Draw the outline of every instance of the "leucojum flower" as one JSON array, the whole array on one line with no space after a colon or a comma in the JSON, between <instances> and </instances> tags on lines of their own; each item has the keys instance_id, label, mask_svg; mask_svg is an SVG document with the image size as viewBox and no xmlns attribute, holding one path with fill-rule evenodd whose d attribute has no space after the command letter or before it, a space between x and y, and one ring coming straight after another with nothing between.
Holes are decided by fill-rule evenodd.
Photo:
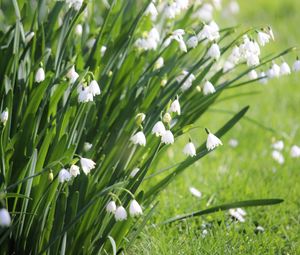
<instances>
[{"instance_id":1,"label":"leucojum flower","mask_svg":"<svg viewBox=\"0 0 300 255\"><path fill-rule=\"evenodd\" d=\"M118 221L123 221L127 219L127 213L124 207L122 206L121 206L117 207L117 208L114 215L115 216L115 220Z\"/></svg>"},{"instance_id":2,"label":"leucojum flower","mask_svg":"<svg viewBox=\"0 0 300 255\"><path fill-rule=\"evenodd\" d=\"M5 110L1 113L0 118L1 123L3 123L5 125L8 119L9 115L7 108L6 110Z\"/></svg>"},{"instance_id":3,"label":"leucojum flower","mask_svg":"<svg viewBox=\"0 0 300 255\"><path fill-rule=\"evenodd\" d=\"M11 223L11 218L9 212L8 213L7 209L3 208L1 209L0 210L0 226L3 227L9 227Z\"/></svg>"},{"instance_id":4,"label":"leucojum flower","mask_svg":"<svg viewBox=\"0 0 300 255\"><path fill-rule=\"evenodd\" d=\"M143 132L141 131L138 132L130 138L130 140L133 144L143 146L147 145L146 144L146 138Z\"/></svg>"},{"instance_id":5,"label":"leucojum flower","mask_svg":"<svg viewBox=\"0 0 300 255\"><path fill-rule=\"evenodd\" d=\"M85 174L88 175L92 169L94 169L96 164L93 160L85 158L81 158L80 160L81 166L82 169Z\"/></svg>"},{"instance_id":6,"label":"leucojum flower","mask_svg":"<svg viewBox=\"0 0 300 255\"><path fill-rule=\"evenodd\" d=\"M59 182L62 183L70 181L72 176L71 175L67 170L63 168L63 169L60 170L58 177Z\"/></svg>"},{"instance_id":7,"label":"leucojum flower","mask_svg":"<svg viewBox=\"0 0 300 255\"><path fill-rule=\"evenodd\" d=\"M205 129L207 134L208 134L206 144L207 150L212 150L221 145L223 145L221 140L216 136L213 134L207 129Z\"/></svg>"},{"instance_id":8,"label":"leucojum flower","mask_svg":"<svg viewBox=\"0 0 300 255\"><path fill-rule=\"evenodd\" d=\"M44 67L39 67L35 75L35 82L40 83L45 80L45 72L43 68Z\"/></svg>"},{"instance_id":9,"label":"leucojum flower","mask_svg":"<svg viewBox=\"0 0 300 255\"><path fill-rule=\"evenodd\" d=\"M106 209L106 210L109 214L110 213L114 214L115 213L117 208L116 205L115 201L111 201L107 204Z\"/></svg>"},{"instance_id":10,"label":"leucojum flower","mask_svg":"<svg viewBox=\"0 0 300 255\"><path fill-rule=\"evenodd\" d=\"M129 212L131 217L135 217L143 214L142 208L141 207L137 201L133 199L130 203Z\"/></svg>"},{"instance_id":11,"label":"leucojum flower","mask_svg":"<svg viewBox=\"0 0 300 255\"><path fill-rule=\"evenodd\" d=\"M190 141L189 142L189 143L185 145L184 150L183 148L183 153L188 156L192 156L190 157L196 156L196 149L194 144Z\"/></svg>"}]
</instances>

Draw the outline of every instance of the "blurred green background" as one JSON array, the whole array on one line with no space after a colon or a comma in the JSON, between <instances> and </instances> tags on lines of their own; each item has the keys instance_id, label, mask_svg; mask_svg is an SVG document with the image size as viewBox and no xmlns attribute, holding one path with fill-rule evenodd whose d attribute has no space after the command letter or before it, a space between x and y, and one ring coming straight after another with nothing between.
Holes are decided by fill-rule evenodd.
<instances>
[{"instance_id":1,"label":"blurred green background","mask_svg":"<svg viewBox=\"0 0 300 255\"><path fill-rule=\"evenodd\" d=\"M189 133L198 146L205 138L204 125L214 131L229 118L230 114L221 113L217 110L227 110L236 112L244 106L250 104L250 109L247 115L269 129L263 128L245 119L223 138L224 146L220 148L191 167L161 194L158 208L152 223L158 223L176 215L204 209L208 206L236 201L259 198L282 198L286 201L282 204L270 207L246 208L247 214L245 223L233 224L228 224L228 214L222 212L206 217L189 220L169 226L155 228L151 226L143 232L142 237L128 253L133 254L300 254L300 244L299 240L300 226L300 159L292 159L289 155L291 146L295 144L300 145L300 116L299 112L300 100L300 73L293 73L292 75L269 81L265 86L258 83L251 84L237 91L230 91L222 97L239 92L257 92L257 94L245 97L241 97L217 104L198 122L200 128ZM258 0L246 1L239 1L240 7L240 12L234 19L235 23L241 24L245 27L270 25L273 29L276 41L263 48L263 54L280 51L288 47L300 45L300 17L299 13L300 1L292 0ZM182 149L187 137L176 142L176 149L170 148L164 161L159 163L161 168L174 164L182 159ZM281 166L271 158L272 150L271 145L273 140L284 140L285 146L283 153L286 162ZM202 199L193 197L189 191L191 185L202 192ZM289 55L285 60L292 66L299 51ZM235 148L231 148L227 142L232 138L237 139L240 144ZM255 229L258 224L266 230L262 233L257 234ZM203 229L208 231L207 236L203 236ZM204 229L203 223L209 224Z\"/></svg>"}]
</instances>

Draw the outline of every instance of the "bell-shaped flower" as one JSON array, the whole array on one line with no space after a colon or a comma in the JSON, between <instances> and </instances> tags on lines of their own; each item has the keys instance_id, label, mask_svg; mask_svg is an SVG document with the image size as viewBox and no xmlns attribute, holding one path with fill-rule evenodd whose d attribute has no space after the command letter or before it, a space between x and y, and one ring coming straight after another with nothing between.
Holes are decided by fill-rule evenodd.
<instances>
[{"instance_id":1,"label":"bell-shaped flower","mask_svg":"<svg viewBox=\"0 0 300 255\"><path fill-rule=\"evenodd\" d=\"M89 174L91 170L95 168L96 164L93 160L86 158L82 158L80 159L81 167L82 169L85 174L87 175Z\"/></svg>"},{"instance_id":2,"label":"bell-shaped flower","mask_svg":"<svg viewBox=\"0 0 300 255\"><path fill-rule=\"evenodd\" d=\"M174 137L171 131L170 130L166 130L162 135L161 140L162 143L167 144L173 144L174 142Z\"/></svg>"},{"instance_id":3,"label":"bell-shaped flower","mask_svg":"<svg viewBox=\"0 0 300 255\"><path fill-rule=\"evenodd\" d=\"M11 217L7 209L3 208L1 209L0 210L0 226L3 227L9 227L11 223Z\"/></svg>"},{"instance_id":4,"label":"bell-shaped flower","mask_svg":"<svg viewBox=\"0 0 300 255\"><path fill-rule=\"evenodd\" d=\"M43 68L41 67L39 67L35 75L35 82L40 83L45 80L45 73Z\"/></svg>"},{"instance_id":5,"label":"bell-shaped flower","mask_svg":"<svg viewBox=\"0 0 300 255\"><path fill-rule=\"evenodd\" d=\"M190 143L186 144L183 150L183 153L188 156L192 156L190 157L196 156L196 150L195 146L192 142L188 142Z\"/></svg>"},{"instance_id":6,"label":"bell-shaped flower","mask_svg":"<svg viewBox=\"0 0 300 255\"><path fill-rule=\"evenodd\" d=\"M211 133L206 129L206 131L208 135L206 143L207 150L212 150L221 145L223 145L222 141L216 136L215 135Z\"/></svg>"},{"instance_id":7,"label":"bell-shaped flower","mask_svg":"<svg viewBox=\"0 0 300 255\"><path fill-rule=\"evenodd\" d=\"M141 131L138 132L130 138L130 140L133 144L137 144L143 146L147 145L146 144L146 138L143 132Z\"/></svg>"},{"instance_id":8,"label":"bell-shaped flower","mask_svg":"<svg viewBox=\"0 0 300 255\"><path fill-rule=\"evenodd\" d=\"M155 134L157 136L162 136L163 134L166 130L164 125L162 121L159 121L153 126L152 130L152 134Z\"/></svg>"},{"instance_id":9,"label":"bell-shaped flower","mask_svg":"<svg viewBox=\"0 0 300 255\"><path fill-rule=\"evenodd\" d=\"M130 203L129 210L130 216L133 217L138 216L143 214L142 208L141 207L137 201L136 200L132 200Z\"/></svg>"},{"instance_id":10,"label":"bell-shaped flower","mask_svg":"<svg viewBox=\"0 0 300 255\"><path fill-rule=\"evenodd\" d=\"M117 207L117 208L114 215L115 216L115 220L118 221L123 221L127 219L127 213L124 207L122 206L121 206Z\"/></svg>"},{"instance_id":11,"label":"bell-shaped flower","mask_svg":"<svg viewBox=\"0 0 300 255\"><path fill-rule=\"evenodd\" d=\"M109 214L110 213L114 214L115 213L117 208L116 205L115 200L114 202L113 200L109 202L106 206L106 210Z\"/></svg>"},{"instance_id":12,"label":"bell-shaped flower","mask_svg":"<svg viewBox=\"0 0 300 255\"><path fill-rule=\"evenodd\" d=\"M62 183L67 182L71 180L71 174L67 170L63 168L63 169L60 170L58 177L59 182Z\"/></svg>"}]
</instances>

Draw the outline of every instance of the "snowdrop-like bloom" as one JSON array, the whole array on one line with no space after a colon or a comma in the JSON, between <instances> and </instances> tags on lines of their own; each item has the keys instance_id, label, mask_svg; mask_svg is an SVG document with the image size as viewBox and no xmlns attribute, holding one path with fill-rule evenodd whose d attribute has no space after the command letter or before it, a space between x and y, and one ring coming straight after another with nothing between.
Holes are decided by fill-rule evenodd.
<instances>
[{"instance_id":1,"label":"snowdrop-like bloom","mask_svg":"<svg viewBox=\"0 0 300 255\"><path fill-rule=\"evenodd\" d=\"M279 77L280 75L280 67L275 63L273 63L272 67L267 71L267 74L268 78L272 79L271 78Z\"/></svg>"},{"instance_id":2,"label":"snowdrop-like bloom","mask_svg":"<svg viewBox=\"0 0 300 255\"><path fill-rule=\"evenodd\" d=\"M199 41L204 39L208 39L209 41L213 41L219 39L220 37L219 30L219 26L213 21L211 21L208 25L204 25L203 29L200 32L197 36L197 37Z\"/></svg>"},{"instance_id":3,"label":"snowdrop-like bloom","mask_svg":"<svg viewBox=\"0 0 300 255\"><path fill-rule=\"evenodd\" d=\"M76 177L78 175L80 175L80 171L78 166L76 165L71 165L70 170L69 168L69 173L70 171L71 176Z\"/></svg>"},{"instance_id":4,"label":"snowdrop-like bloom","mask_svg":"<svg viewBox=\"0 0 300 255\"><path fill-rule=\"evenodd\" d=\"M193 187L190 187L189 190L192 195L196 197L201 198L202 194L199 190Z\"/></svg>"},{"instance_id":5,"label":"snowdrop-like bloom","mask_svg":"<svg viewBox=\"0 0 300 255\"><path fill-rule=\"evenodd\" d=\"M38 68L38 69L35 75L35 82L39 83L45 80L45 73L43 68L42 67Z\"/></svg>"},{"instance_id":6,"label":"snowdrop-like bloom","mask_svg":"<svg viewBox=\"0 0 300 255\"><path fill-rule=\"evenodd\" d=\"M81 36L83 31L83 28L81 24L77 24L75 28L75 33L77 36Z\"/></svg>"},{"instance_id":7,"label":"snowdrop-like bloom","mask_svg":"<svg viewBox=\"0 0 300 255\"><path fill-rule=\"evenodd\" d=\"M293 145L291 148L290 152L290 156L293 158L299 158L300 156L300 147L296 145Z\"/></svg>"},{"instance_id":8,"label":"snowdrop-like bloom","mask_svg":"<svg viewBox=\"0 0 300 255\"><path fill-rule=\"evenodd\" d=\"M229 12L233 14L238 14L240 10L240 8L238 2L234 0L232 0L228 5Z\"/></svg>"},{"instance_id":9,"label":"snowdrop-like bloom","mask_svg":"<svg viewBox=\"0 0 300 255\"><path fill-rule=\"evenodd\" d=\"M245 222L245 218L243 217L247 214L246 213L243 209L239 208L235 209L229 209L229 214L234 218L240 222Z\"/></svg>"},{"instance_id":10,"label":"snowdrop-like bloom","mask_svg":"<svg viewBox=\"0 0 300 255\"><path fill-rule=\"evenodd\" d=\"M25 38L25 42L26 44L30 42L34 36L36 34L33 32L31 32L27 34Z\"/></svg>"},{"instance_id":11,"label":"snowdrop-like bloom","mask_svg":"<svg viewBox=\"0 0 300 255\"><path fill-rule=\"evenodd\" d=\"M277 141L272 144L272 148L276 150L280 151L284 149L284 142L282 140L278 140L280 141Z\"/></svg>"},{"instance_id":12,"label":"snowdrop-like bloom","mask_svg":"<svg viewBox=\"0 0 300 255\"><path fill-rule=\"evenodd\" d=\"M254 80L258 78L258 75L256 71L254 70L252 70L248 73L249 79Z\"/></svg>"},{"instance_id":13,"label":"snowdrop-like bloom","mask_svg":"<svg viewBox=\"0 0 300 255\"><path fill-rule=\"evenodd\" d=\"M167 144L173 144L174 142L174 137L171 131L170 130L166 130L162 135L161 140L162 143Z\"/></svg>"},{"instance_id":14,"label":"snowdrop-like bloom","mask_svg":"<svg viewBox=\"0 0 300 255\"><path fill-rule=\"evenodd\" d=\"M185 77L187 76L189 72L188 72L184 70L182 72L176 79L178 82L179 83L181 83L185 78L187 79L185 80L181 87L181 89L183 92L187 90L192 86L192 82L195 80L195 76L191 73L187 78Z\"/></svg>"},{"instance_id":15,"label":"snowdrop-like bloom","mask_svg":"<svg viewBox=\"0 0 300 255\"><path fill-rule=\"evenodd\" d=\"M103 57L107 49L107 47L103 45L102 45L100 50L101 56L102 57Z\"/></svg>"},{"instance_id":16,"label":"snowdrop-like bloom","mask_svg":"<svg viewBox=\"0 0 300 255\"><path fill-rule=\"evenodd\" d=\"M219 59L221 54L220 49L218 45L219 44L213 43L215 44L212 44L207 53L207 56L213 58L217 60L218 59Z\"/></svg>"},{"instance_id":17,"label":"snowdrop-like bloom","mask_svg":"<svg viewBox=\"0 0 300 255\"><path fill-rule=\"evenodd\" d=\"M63 169L60 170L58 177L58 179L60 183L64 183L66 180L66 182L70 181L71 177L71 174L67 170L63 168Z\"/></svg>"},{"instance_id":18,"label":"snowdrop-like bloom","mask_svg":"<svg viewBox=\"0 0 300 255\"><path fill-rule=\"evenodd\" d=\"M275 161L280 164L284 164L284 160L285 161L283 156L282 153L276 150L275 149L272 153L272 156Z\"/></svg>"},{"instance_id":19,"label":"snowdrop-like bloom","mask_svg":"<svg viewBox=\"0 0 300 255\"><path fill-rule=\"evenodd\" d=\"M82 169L85 174L88 175L92 169L94 169L96 164L93 160L85 158L81 158L80 160L81 166Z\"/></svg>"},{"instance_id":20,"label":"snowdrop-like bloom","mask_svg":"<svg viewBox=\"0 0 300 255\"><path fill-rule=\"evenodd\" d=\"M79 103L83 103L92 102L93 100L93 95L88 87L84 87L86 88L83 88L79 91L78 100Z\"/></svg>"},{"instance_id":21,"label":"snowdrop-like bloom","mask_svg":"<svg viewBox=\"0 0 300 255\"><path fill-rule=\"evenodd\" d=\"M199 19L205 21L203 22L208 22L212 20L213 18L213 6L211 4L207 3L203 4L201 8L193 15L199 18Z\"/></svg>"},{"instance_id":22,"label":"snowdrop-like bloom","mask_svg":"<svg viewBox=\"0 0 300 255\"><path fill-rule=\"evenodd\" d=\"M265 72L261 72L259 75L260 81L259 79L260 83L265 84L267 84L268 81L267 76Z\"/></svg>"},{"instance_id":23,"label":"snowdrop-like bloom","mask_svg":"<svg viewBox=\"0 0 300 255\"><path fill-rule=\"evenodd\" d=\"M67 76L67 77L70 81L72 84L76 81L79 76L80 75L76 72L75 67L74 65L73 65L68 72L66 76Z\"/></svg>"},{"instance_id":24,"label":"snowdrop-like bloom","mask_svg":"<svg viewBox=\"0 0 300 255\"><path fill-rule=\"evenodd\" d=\"M115 220L118 221L123 221L127 219L127 213L124 207L122 206L121 206L117 207L117 208L114 215L115 216Z\"/></svg>"},{"instance_id":25,"label":"snowdrop-like bloom","mask_svg":"<svg viewBox=\"0 0 300 255\"><path fill-rule=\"evenodd\" d=\"M231 148L236 148L237 147L239 143L238 140L234 139L230 139L228 145L229 143L229 146L233 147Z\"/></svg>"},{"instance_id":26,"label":"snowdrop-like bloom","mask_svg":"<svg viewBox=\"0 0 300 255\"><path fill-rule=\"evenodd\" d=\"M147 145L146 144L146 138L143 132L141 131L138 132L130 138L130 140L133 144L137 144L143 146Z\"/></svg>"},{"instance_id":27,"label":"snowdrop-like bloom","mask_svg":"<svg viewBox=\"0 0 300 255\"><path fill-rule=\"evenodd\" d=\"M1 209L0 210L0 226L3 227L9 227L11 223L11 218L9 212L8 213L7 209L3 208Z\"/></svg>"},{"instance_id":28,"label":"snowdrop-like bloom","mask_svg":"<svg viewBox=\"0 0 300 255\"><path fill-rule=\"evenodd\" d=\"M138 49L147 51L148 50L156 50L158 46L158 44L160 40L160 36L158 30L154 27L143 37L145 38L138 38L135 43L135 45Z\"/></svg>"},{"instance_id":29,"label":"snowdrop-like bloom","mask_svg":"<svg viewBox=\"0 0 300 255\"><path fill-rule=\"evenodd\" d=\"M158 69L162 68L164 65L164 61L163 57L159 57L155 63L154 66L155 71L157 69Z\"/></svg>"},{"instance_id":30,"label":"snowdrop-like bloom","mask_svg":"<svg viewBox=\"0 0 300 255\"><path fill-rule=\"evenodd\" d=\"M300 60L297 58L293 65L293 69L295 72L299 72L300 70Z\"/></svg>"},{"instance_id":31,"label":"snowdrop-like bloom","mask_svg":"<svg viewBox=\"0 0 300 255\"><path fill-rule=\"evenodd\" d=\"M287 75L291 74L291 70L289 66L286 62L283 62L280 67L280 74L283 75Z\"/></svg>"},{"instance_id":32,"label":"snowdrop-like bloom","mask_svg":"<svg viewBox=\"0 0 300 255\"><path fill-rule=\"evenodd\" d=\"M259 30L257 37L258 42L261 46L265 46L268 42L269 44L270 39L271 39L270 35L264 32L260 31Z\"/></svg>"},{"instance_id":33,"label":"snowdrop-like bloom","mask_svg":"<svg viewBox=\"0 0 300 255\"><path fill-rule=\"evenodd\" d=\"M188 142L190 143L186 144L183 150L183 153L188 156L192 156L190 157L196 156L196 150L195 146L192 142Z\"/></svg>"},{"instance_id":34,"label":"snowdrop-like bloom","mask_svg":"<svg viewBox=\"0 0 300 255\"><path fill-rule=\"evenodd\" d=\"M225 73L231 70L235 67L235 64L228 60L227 59L224 63L223 68L223 73Z\"/></svg>"},{"instance_id":35,"label":"snowdrop-like bloom","mask_svg":"<svg viewBox=\"0 0 300 255\"><path fill-rule=\"evenodd\" d=\"M215 88L211 82L207 81L204 83L203 90L203 94L206 95L212 94L216 92Z\"/></svg>"},{"instance_id":36,"label":"snowdrop-like bloom","mask_svg":"<svg viewBox=\"0 0 300 255\"><path fill-rule=\"evenodd\" d=\"M151 2L148 6L145 12L145 15L149 15L151 16L151 20L154 20L152 21L156 20L158 13L158 12L153 2Z\"/></svg>"},{"instance_id":37,"label":"snowdrop-like bloom","mask_svg":"<svg viewBox=\"0 0 300 255\"><path fill-rule=\"evenodd\" d=\"M196 48L198 44L198 40L197 36L193 36L189 38L186 44L188 48Z\"/></svg>"},{"instance_id":38,"label":"snowdrop-like bloom","mask_svg":"<svg viewBox=\"0 0 300 255\"><path fill-rule=\"evenodd\" d=\"M93 145L91 143L85 142L84 145L83 150L87 152L88 151L92 148Z\"/></svg>"},{"instance_id":39,"label":"snowdrop-like bloom","mask_svg":"<svg viewBox=\"0 0 300 255\"><path fill-rule=\"evenodd\" d=\"M66 0L66 2L69 6L69 8L73 8L77 11L79 11L82 5L83 1L84 0Z\"/></svg>"},{"instance_id":40,"label":"snowdrop-like bloom","mask_svg":"<svg viewBox=\"0 0 300 255\"><path fill-rule=\"evenodd\" d=\"M100 88L96 80L92 80L88 87L88 88L90 92L93 96L100 95L101 91L100 92Z\"/></svg>"},{"instance_id":41,"label":"snowdrop-like bloom","mask_svg":"<svg viewBox=\"0 0 300 255\"><path fill-rule=\"evenodd\" d=\"M210 133L206 128L206 131L208 135L206 143L207 150L212 150L221 145L223 145L222 141L217 137L214 134Z\"/></svg>"},{"instance_id":42,"label":"snowdrop-like bloom","mask_svg":"<svg viewBox=\"0 0 300 255\"><path fill-rule=\"evenodd\" d=\"M136 200L132 200L130 203L129 210L130 216L133 217L138 216L143 214L142 208L141 207L137 201Z\"/></svg>"},{"instance_id":43,"label":"snowdrop-like bloom","mask_svg":"<svg viewBox=\"0 0 300 255\"><path fill-rule=\"evenodd\" d=\"M115 213L117 208L116 205L115 201L111 201L107 204L106 209L106 210L109 214L110 213L114 214Z\"/></svg>"},{"instance_id":44,"label":"snowdrop-like bloom","mask_svg":"<svg viewBox=\"0 0 300 255\"><path fill-rule=\"evenodd\" d=\"M179 116L181 113L181 109L180 104L178 99L175 99L172 103L170 107L169 112L173 112L178 114Z\"/></svg>"},{"instance_id":45,"label":"snowdrop-like bloom","mask_svg":"<svg viewBox=\"0 0 300 255\"><path fill-rule=\"evenodd\" d=\"M135 168L131 171L130 175L131 179L132 177L133 179L140 170L140 168Z\"/></svg>"},{"instance_id":46,"label":"snowdrop-like bloom","mask_svg":"<svg viewBox=\"0 0 300 255\"><path fill-rule=\"evenodd\" d=\"M7 121L9 116L8 110L7 109L3 111L0 116L0 120L4 125Z\"/></svg>"},{"instance_id":47,"label":"snowdrop-like bloom","mask_svg":"<svg viewBox=\"0 0 300 255\"><path fill-rule=\"evenodd\" d=\"M165 48L166 47L169 46L172 41L173 40L177 41L179 44L180 49L184 52L187 52L187 48L185 42L183 38L183 36L185 33L186 32L182 29L178 29L174 31L173 31L171 35L168 37L164 43Z\"/></svg>"},{"instance_id":48,"label":"snowdrop-like bloom","mask_svg":"<svg viewBox=\"0 0 300 255\"><path fill-rule=\"evenodd\" d=\"M174 19L176 16L177 12L176 3L174 2L169 4L168 4L166 8L165 7L164 15L169 19Z\"/></svg>"},{"instance_id":49,"label":"snowdrop-like bloom","mask_svg":"<svg viewBox=\"0 0 300 255\"><path fill-rule=\"evenodd\" d=\"M153 127L152 130L152 134L155 134L158 138L158 136L162 136L163 134L166 130L164 125L162 121L158 121Z\"/></svg>"}]
</instances>

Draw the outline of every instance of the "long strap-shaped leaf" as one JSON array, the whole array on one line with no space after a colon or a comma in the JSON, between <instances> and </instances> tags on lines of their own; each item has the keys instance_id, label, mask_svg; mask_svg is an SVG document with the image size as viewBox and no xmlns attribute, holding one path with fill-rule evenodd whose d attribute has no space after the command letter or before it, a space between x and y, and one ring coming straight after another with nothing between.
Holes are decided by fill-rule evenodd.
<instances>
[{"instance_id":1,"label":"long strap-shaped leaf","mask_svg":"<svg viewBox=\"0 0 300 255\"><path fill-rule=\"evenodd\" d=\"M263 199L251 200L241 201L225 204L212 207L207 209L181 215L171 218L167 220L160 224L166 224L185 219L204 215L226 210L234 208L244 207L261 206L273 205L281 203L285 200L279 199L275 198L277 199Z\"/></svg>"}]
</instances>

